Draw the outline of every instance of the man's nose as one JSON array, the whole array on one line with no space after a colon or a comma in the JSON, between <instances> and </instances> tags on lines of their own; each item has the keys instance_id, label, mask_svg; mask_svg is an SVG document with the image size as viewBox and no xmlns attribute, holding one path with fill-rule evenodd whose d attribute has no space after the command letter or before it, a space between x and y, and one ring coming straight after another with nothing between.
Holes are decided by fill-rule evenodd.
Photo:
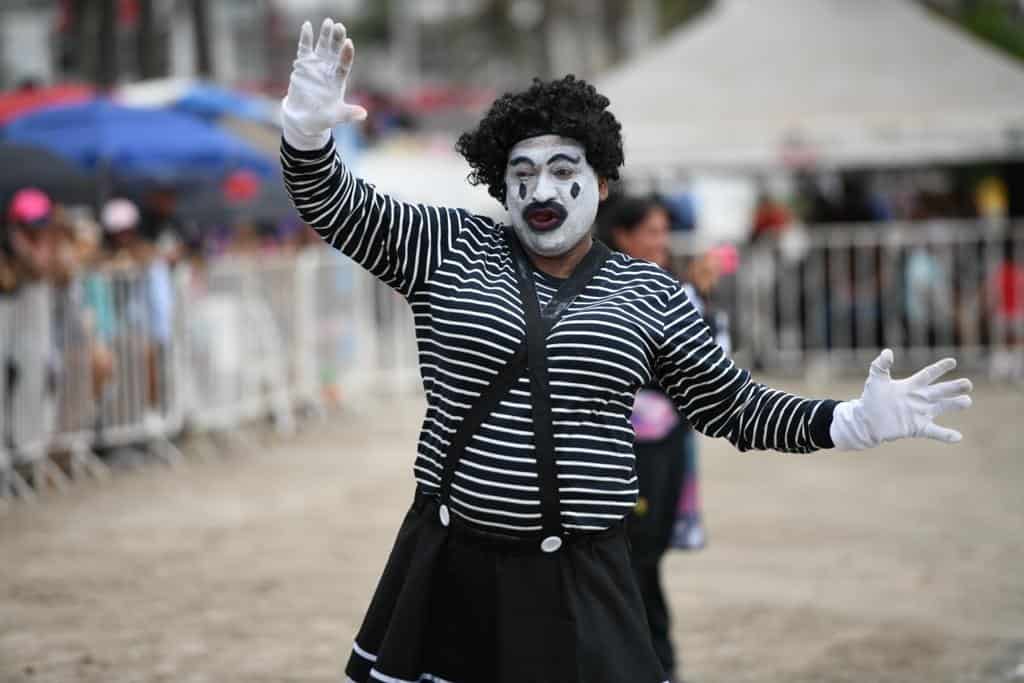
<instances>
[{"instance_id":1,"label":"man's nose","mask_svg":"<svg viewBox=\"0 0 1024 683\"><path fill-rule=\"evenodd\" d=\"M542 173L539 177L536 186L534 190L532 199L537 202L544 202L552 200L556 198L557 194L555 186L548 174Z\"/></svg>"}]
</instances>

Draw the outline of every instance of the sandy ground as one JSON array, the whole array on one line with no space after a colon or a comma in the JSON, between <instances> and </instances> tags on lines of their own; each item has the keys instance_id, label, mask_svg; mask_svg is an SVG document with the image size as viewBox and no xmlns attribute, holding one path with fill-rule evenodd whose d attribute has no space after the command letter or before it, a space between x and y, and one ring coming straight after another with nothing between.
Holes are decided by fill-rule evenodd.
<instances>
[{"instance_id":1,"label":"sandy ground","mask_svg":"<svg viewBox=\"0 0 1024 683\"><path fill-rule=\"evenodd\" d=\"M155 464L32 506L17 503L0 516L0 682L77 681L112 683L127 681L226 682L339 681L341 666L411 492L411 461L420 408L413 400L379 406L375 413L337 417L326 425L308 423L288 442L261 437L217 462L192 461L173 471ZM949 448L922 442L895 444L871 453L809 456L737 455L725 442L703 442L703 488L711 545L702 553L670 555L665 565L688 682L709 683L842 681L907 683L1024 681L1024 395L1008 388L981 387L972 412L949 421L965 431L965 445ZM856 386L790 387L810 394L853 395Z\"/></svg>"}]
</instances>

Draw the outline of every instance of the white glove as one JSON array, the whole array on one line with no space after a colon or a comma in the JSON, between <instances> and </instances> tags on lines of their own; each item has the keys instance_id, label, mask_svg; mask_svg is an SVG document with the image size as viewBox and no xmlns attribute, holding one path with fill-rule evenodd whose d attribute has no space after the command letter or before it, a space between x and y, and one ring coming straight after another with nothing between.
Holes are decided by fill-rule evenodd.
<instances>
[{"instance_id":1,"label":"white glove","mask_svg":"<svg viewBox=\"0 0 1024 683\"><path fill-rule=\"evenodd\" d=\"M354 58L354 44L346 36L346 27L327 18L323 22L315 49L313 45L313 31L310 22L305 22L301 28L297 54L291 75L287 94L282 102L282 125L284 139L293 147L303 150L315 150L323 148L330 139L331 130L336 124L363 121L368 114L364 108L344 102L347 78Z\"/></svg>"},{"instance_id":2,"label":"white glove","mask_svg":"<svg viewBox=\"0 0 1024 683\"><path fill-rule=\"evenodd\" d=\"M944 412L965 409L973 403L967 393L972 390L972 383L966 378L932 385L935 380L956 367L956 361L951 358L941 360L921 370L910 378L894 381L889 374L893 361L893 352L887 348L872 362L862 396L858 399L839 403L835 408L830 434L836 448L842 450L858 450L875 447L884 442L907 437L925 437L948 443L961 442L962 433L934 424L933 419Z\"/></svg>"}]
</instances>

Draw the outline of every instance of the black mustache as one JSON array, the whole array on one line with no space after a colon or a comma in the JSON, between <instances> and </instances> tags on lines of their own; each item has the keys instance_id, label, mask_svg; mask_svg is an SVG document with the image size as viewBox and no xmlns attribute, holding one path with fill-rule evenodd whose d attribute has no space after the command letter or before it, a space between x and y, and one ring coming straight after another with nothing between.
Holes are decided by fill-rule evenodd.
<instances>
[{"instance_id":1,"label":"black mustache","mask_svg":"<svg viewBox=\"0 0 1024 683\"><path fill-rule=\"evenodd\" d=\"M550 210L556 213L562 221L565 219L568 213L566 208L556 201L550 200L545 202L534 202L528 205L522 210L522 214L524 221L529 221L528 217L531 212L542 210Z\"/></svg>"}]
</instances>

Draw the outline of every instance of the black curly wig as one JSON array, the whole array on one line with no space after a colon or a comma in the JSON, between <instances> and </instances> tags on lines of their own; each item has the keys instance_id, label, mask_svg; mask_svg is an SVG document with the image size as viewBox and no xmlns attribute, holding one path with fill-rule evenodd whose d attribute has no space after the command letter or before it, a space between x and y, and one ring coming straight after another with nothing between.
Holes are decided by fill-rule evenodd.
<instances>
[{"instance_id":1,"label":"black curly wig","mask_svg":"<svg viewBox=\"0 0 1024 683\"><path fill-rule=\"evenodd\" d=\"M495 101L476 129L462 134L456 144L456 150L466 158L472 170L467 179L474 185L486 184L490 194L504 204L506 199L505 176L509 152L513 146L524 139L541 135L552 134L574 139L584 147L587 160L600 179L617 180L619 167L623 164L621 125L607 108L610 101L588 83L571 75L547 83L535 78L529 89L516 93L506 93Z\"/></svg>"}]
</instances>

